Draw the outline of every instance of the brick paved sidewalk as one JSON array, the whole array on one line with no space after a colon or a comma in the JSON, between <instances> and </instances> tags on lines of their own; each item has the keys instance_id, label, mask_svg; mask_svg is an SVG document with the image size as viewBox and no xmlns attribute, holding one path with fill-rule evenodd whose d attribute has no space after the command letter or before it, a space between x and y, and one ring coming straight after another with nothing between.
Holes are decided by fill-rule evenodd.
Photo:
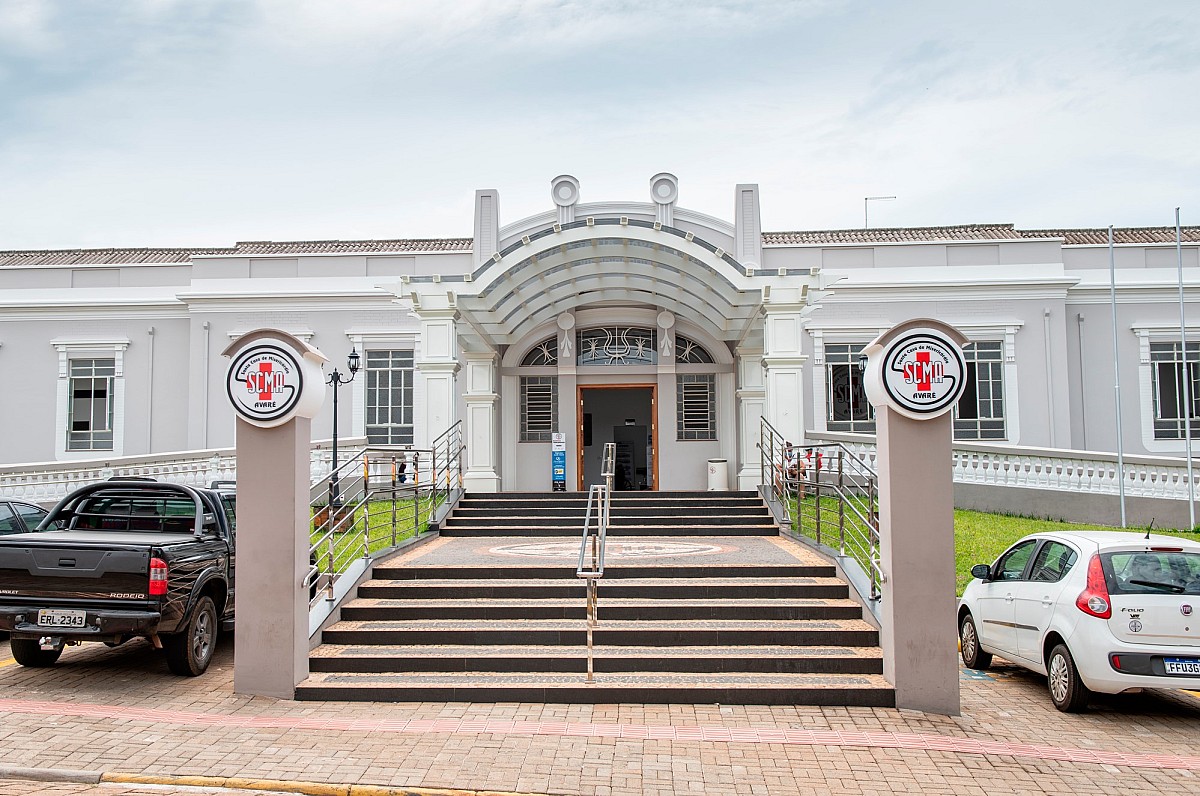
<instances>
[{"instance_id":1,"label":"brick paved sidewalk","mask_svg":"<svg viewBox=\"0 0 1200 796\"><path fill-rule=\"evenodd\" d=\"M1050 704L1043 679L1002 663L990 674L963 673L963 716L950 718L892 709L692 705L388 704L299 703L236 695L232 692L232 644L225 640L209 673L197 680L170 676L162 659L139 640L114 650L96 646L69 649L54 669L34 670L8 664L7 643L0 644L0 765L150 774L160 776L194 775L571 794L864 793L895 792L946 793L1200 793L1200 752L1194 748L1200 724L1200 700L1176 691L1099 698L1091 712L1078 716L1059 714ZM0 786L4 793L164 793L130 786L41 785L33 790L10 780Z\"/></svg>"}]
</instances>

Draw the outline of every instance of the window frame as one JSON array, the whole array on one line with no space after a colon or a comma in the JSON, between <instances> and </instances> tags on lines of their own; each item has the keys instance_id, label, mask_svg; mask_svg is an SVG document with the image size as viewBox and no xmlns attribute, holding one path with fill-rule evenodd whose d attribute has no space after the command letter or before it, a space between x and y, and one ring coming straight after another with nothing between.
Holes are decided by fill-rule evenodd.
<instances>
[{"instance_id":1,"label":"window frame","mask_svg":"<svg viewBox=\"0 0 1200 796\"><path fill-rule=\"evenodd\" d=\"M676 373L676 442L704 441L716 441L718 418L716 373ZM696 392L689 387L704 386L706 409L702 411L706 416L702 424L690 418L688 412L696 412L688 407L688 392Z\"/></svg>"},{"instance_id":2,"label":"window frame","mask_svg":"<svg viewBox=\"0 0 1200 796\"><path fill-rule=\"evenodd\" d=\"M559 393L558 376L520 375L518 383L518 404L519 426L518 443L551 443L559 412ZM549 409L546 420L539 419L538 423L548 423L548 428L530 429L529 404L529 387L549 387Z\"/></svg>"},{"instance_id":3,"label":"window frame","mask_svg":"<svg viewBox=\"0 0 1200 796\"><path fill-rule=\"evenodd\" d=\"M125 352L131 342L127 339L87 340L58 338L51 341L58 354L58 369L55 423L55 455L57 460L74 460L96 458L97 454L116 456L124 455L125 443L125 404L126 382L124 367ZM73 403L73 386L72 361L90 360L113 360L113 366L109 399L111 403L111 443L105 447L71 447L71 414Z\"/></svg>"},{"instance_id":4,"label":"window frame","mask_svg":"<svg viewBox=\"0 0 1200 796\"><path fill-rule=\"evenodd\" d=\"M416 420L416 351L409 347L397 346L380 347L366 349L363 354L364 404L363 432L370 445L411 445L415 444ZM381 355L387 355L387 367L372 367L372 359L378 361ZM380 394L386 394L389 399L386 406L374 404ZM401 401L398 406L392 400L397 389L401 393ZM381 387L378 382L386 373L388 383ZM385 436L387 439L372 439L374 428L374 434ZM386 422L379 422L383 412ZM398 354L401 367L396 367ZM397 412L400 416L400 422L395 421ZM408 363L406 367L402 364L406 357ZM401 383L395 383L398 375Z\"/></svg>"}]
</instances>

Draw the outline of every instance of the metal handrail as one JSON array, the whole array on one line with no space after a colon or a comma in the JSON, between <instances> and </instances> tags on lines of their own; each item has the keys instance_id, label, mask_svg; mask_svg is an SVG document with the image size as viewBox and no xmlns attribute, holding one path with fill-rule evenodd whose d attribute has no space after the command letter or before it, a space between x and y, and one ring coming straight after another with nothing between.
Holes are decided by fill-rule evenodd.
<instances>
[{"instance_id":1,"label":"metal handrail","mask_svg":"<svg viewBox=\"0 0 1200 796\"><path fill-rule=\"evenodd\" d=\"M322 485L332 479L333 471L314 486L314 496L310 503L311 530L309 567L303 585L310 590L310 607L322 600L335 601L335 583L359 561L367 564L380 554L387 553L406 537L418 537L431 525L440 507L455 500L455 489L461 493L463 478L463 441L460 423L456 423L425 449L374 446L360 451L336 468L340 485L339 500L333 503Z\"/></svg>"},{"instance_id":2,"label":"metal handrail","mask_svg":"<svg viewBox=\"0 0 1200 796\"><path fill-rule=\"evenodd\" d=\"M881 597L880 585L886 580L882 567L879 545L878 502L878 481L875 471L848 448L840 443L805 446L792 445L763 418L760 428L760 456L765 496L782 508L796 533L812 536L818 544L824 544L834 536L839 554L855 559L869 580L869 599L873 601ZM836 530L832 533L824 529L833 524Z\"/></svg>"},{"instance_id":3,"label":"metal handrail","mask_svg":"<svg viewBox=\"0 0 1200 796\"><path fill-rule=\"evenodd\" d=\"M612 487L615 470L615 443L605 443L602 462L602 475L605 483L592 485L589 490L577 567L576 576L586 580L587 650L587 683L594 683L594 643L593 632L598 622L598 580L604 576L606 538L610 515ZM594 534L592 522L594 510L596 521ZM590 563L588 559L589 547L591 552Z\"/></svg>"}]
</instances>

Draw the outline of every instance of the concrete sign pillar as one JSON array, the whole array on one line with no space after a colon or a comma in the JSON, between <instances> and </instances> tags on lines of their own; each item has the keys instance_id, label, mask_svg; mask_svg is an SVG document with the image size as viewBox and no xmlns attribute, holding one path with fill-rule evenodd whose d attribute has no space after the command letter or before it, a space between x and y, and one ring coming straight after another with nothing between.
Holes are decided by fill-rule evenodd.
<instances>
[{"instance_id":1,"label":"concrete sign pillar","mask_svg":"<svg viewBox=\"0 0 1200 796\"><path fill-rule=\"evenodd\" d=\"M959 668L956 651L957 640L952 465L952 409L963 392L966 370L961 347L968 341L957 330L937 320L919 319L900 324L866 346L864 384L876 414L879 491L880 556L884 577L880 614L885 676L895 688L897 707L947 715L960 714Z\"/></svg>"},{"instance_id":2,"label":"concrete sign pillar","mask_svg":"<svg viewBox=\"0 0 1200 796\"><path fill-rule=\"evenodd\" d=\"M234 691L240 693L292 699L295 685L308 676L308 601L303 582L309 566L309 459L311 419L324 403L323 354L287 332L265 329L244 334L222 353L231 359L226 381L227 395L236 412L236 447L238 478L235 592L236 609Z\"/></svg>"}]
</instances>

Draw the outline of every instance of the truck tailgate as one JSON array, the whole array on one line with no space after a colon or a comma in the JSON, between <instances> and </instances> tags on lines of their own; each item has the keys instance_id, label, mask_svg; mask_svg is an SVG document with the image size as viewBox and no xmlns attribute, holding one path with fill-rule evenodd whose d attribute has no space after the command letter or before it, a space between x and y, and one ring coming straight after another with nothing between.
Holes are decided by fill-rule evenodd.
<instances>
[{"instance_id":1,"label":"truck tailgate","mask_svg":"<svg viewBox=\"0 0 1200 796\"><path fill-rule=\"evenodd\" d=\"M80 599L101 600L145 598L148 587L150 548L127 548L92 545L46 544L19 545L10 543L0 545L0 603L13 604L27 598L57 602Z\"/></svg>"}]
</instances>

